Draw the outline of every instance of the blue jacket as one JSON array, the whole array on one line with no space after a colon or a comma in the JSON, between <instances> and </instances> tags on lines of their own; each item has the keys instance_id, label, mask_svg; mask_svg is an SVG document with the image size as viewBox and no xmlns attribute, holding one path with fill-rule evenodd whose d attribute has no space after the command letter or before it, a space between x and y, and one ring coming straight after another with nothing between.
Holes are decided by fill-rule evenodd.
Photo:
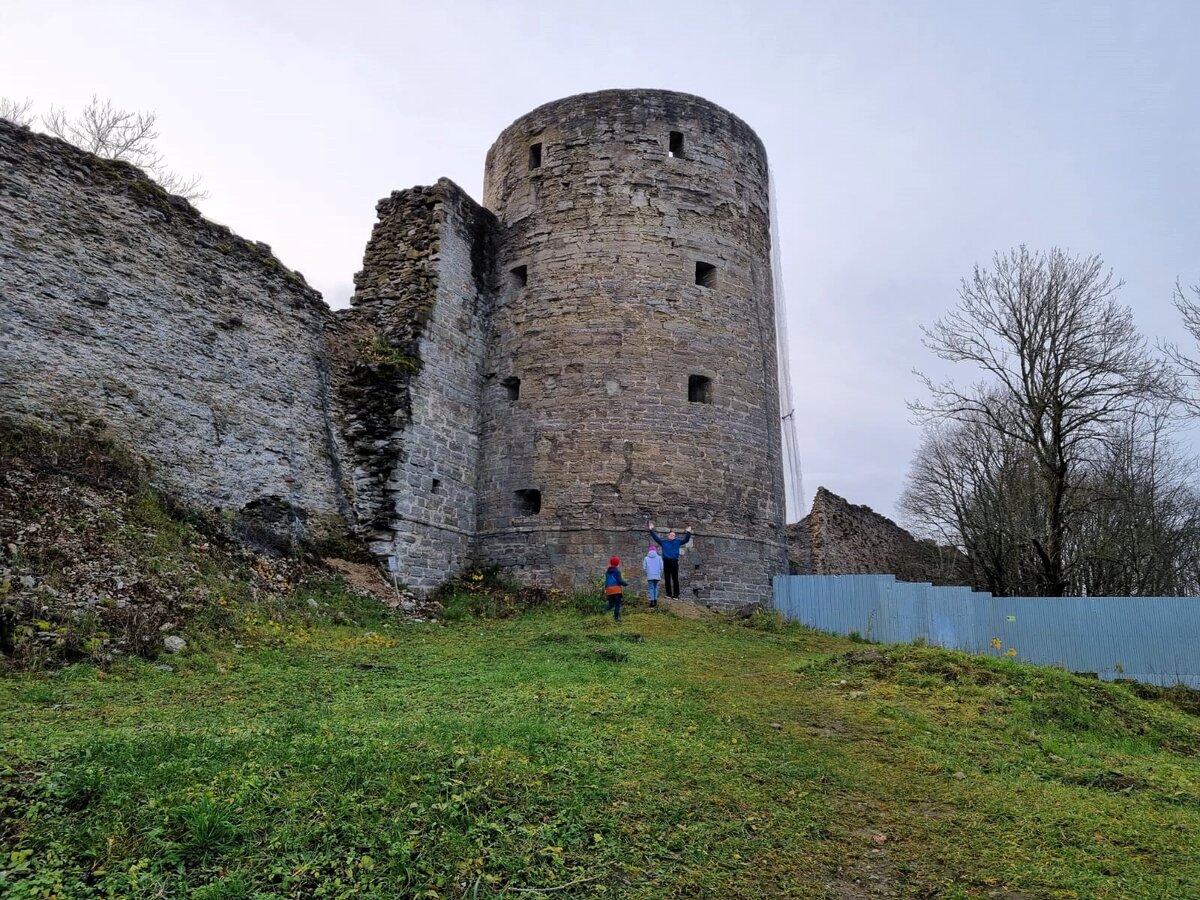
<instances>
[{"instance_id":1,"label":"blue jacket","mask_svg":"<svg viewBox=\"0 0 1200 900\"><path fill-rule=\"evenodd\" d=\"M605 581L605 594L609 595L622 593L620 589L628 584L622 579L619 568L611 566L606 570ZM616 588L616 590L611 589Z\"/></svg>"},{"instance_id":2,"label":"blue jacket","mask_svg":"<svg viewBox=\"0 0 1200 900\"><path fill-rule=\"evenodd\" d=\"M691 540L691 533L685 533L683 537L672 539L660 537L654 529L650 529L650 534L652 538L662 549L662 555L665 560L678 560L680 555L680 548Z\"/></svg>"}]
</instances>

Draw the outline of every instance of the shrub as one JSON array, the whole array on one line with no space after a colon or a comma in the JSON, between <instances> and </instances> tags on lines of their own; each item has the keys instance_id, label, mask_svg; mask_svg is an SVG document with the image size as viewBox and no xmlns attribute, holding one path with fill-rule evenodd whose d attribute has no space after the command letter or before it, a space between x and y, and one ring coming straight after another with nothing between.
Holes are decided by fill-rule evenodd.
<instances>
[{"instance_id":1,"label":"shrub","mask_svg":"<svg viewBox=\"0 0 1200 900\"><path fill-rule=\"evenodd\" d=\"M745 626L761 631L772 633L782 632L789 627L779 612L772 610L756 610L752 615L741 621Z\"/></svg>"},{"instance_id":2,"label":"shrub","mask_svg":"<svg viewBox=\"0 0 1200 900\"><path fill-rule=\"evenodd\" d=\"M446 582L435 592L434 597L443 606L443 617L448 621L460 621L470 618L486 618L497 619L510 618L532 609L545 608L573 610L583 614L593 614L603 612L605 604L598 590L594 592L574 593L552 588L522 585L501 573L497 567L467 569Z\"/></svg>"}]
</instances>

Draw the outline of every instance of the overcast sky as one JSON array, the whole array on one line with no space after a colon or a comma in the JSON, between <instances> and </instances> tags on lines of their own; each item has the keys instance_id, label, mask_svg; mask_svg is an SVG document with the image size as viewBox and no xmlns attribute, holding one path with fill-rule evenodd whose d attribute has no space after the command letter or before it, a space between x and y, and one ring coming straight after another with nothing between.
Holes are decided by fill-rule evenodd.
<instances>
[{"instance_id":1,"label":"overcast sky","mask_svg":"<svg viewBox=\"0 0 1200 900\"><path fill-rule=\"evenodd\" d=\"M904 405L921 394L911 369L930 366L918 330L954 304L958 280L994 252L1021 243L1101 254L1127 284L1122 295L1150 336L1179 337L1170 299L1173 283L1200 281L1200 3L1188 2L777 2L461 2L359 2L0 0L0 95L78 108L94 93L125 107L158 111L164 153L176 169L201 174L211 195L200 208L245 237L267 242L336 306L346 305L380 196L447 175L479 199L485 152L504 126L542 102L593 89L647 87L693 92L727 107L754 127L766 144L776 184L799 434L808 496L820 485L891 515L919 434Z\"/></svg>"}]
</instances>

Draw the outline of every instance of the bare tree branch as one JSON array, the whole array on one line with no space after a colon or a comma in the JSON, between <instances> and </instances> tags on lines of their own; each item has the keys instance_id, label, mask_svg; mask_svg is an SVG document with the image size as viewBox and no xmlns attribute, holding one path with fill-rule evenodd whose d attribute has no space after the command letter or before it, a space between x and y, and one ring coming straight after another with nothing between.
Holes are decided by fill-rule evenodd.
<instances>
[{"instance_id":1,"label":"bare tree branch","mask_svg":"<svg viewBox=\"0 0 1200 900\"><path fill-rule=\"evenodd\" d=\"M1185 353L1174 343L1163 344L1162 350L1178 368L1181 374L1181 389L1179 398L1193 415L1200 415L1200 360ZM1200 282L1186 289L1181 282L1177 281L1172 302L1181 315L1185 327L1195 343L1200 344Z\"/></svg>"},{"instance_id":2,"label":"bare tree branch","mask_svg":"<svg viewBox=\"0 0 1200 900\"><path fill-rule=\"evenodd\" d=\"M49 133L88 152L110 159L128 162L142 169L167 191L194 202L205 199L209 194L201 188L201 179L197 176L184 176L169 169L156 145L160 136L156 126L157 118L154 112L132 112L115 107L111 100L102 100L95 95L78 115L71 115L64 108L52 107L41 119L42 127ZM12 110L26 117L24 124L33 124L32 101L12 105ZM4 115L5 103L11 103L0 98L0 115Z\"/></svg>"},{"instance_id":3,"label":"bare tree branch","mask_svg":"<svg viewBox=\"0 0 1200 900\"><path fill-rule=\"evenodd\" d=\"M33 100L28 98L22 101L18 101L7 97L0 97L0 118L6 119L17 125L27 127L31 126L35 120L35 116L33 112Z\"/></svg>"}]
</instances>

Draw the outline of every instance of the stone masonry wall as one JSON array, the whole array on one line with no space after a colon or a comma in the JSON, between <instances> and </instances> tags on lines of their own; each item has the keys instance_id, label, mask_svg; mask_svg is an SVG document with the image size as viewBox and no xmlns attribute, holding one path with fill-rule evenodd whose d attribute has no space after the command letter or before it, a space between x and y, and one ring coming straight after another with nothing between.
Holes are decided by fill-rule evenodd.
<instances>
[{"instance_id":1,"label":"stone masonry wall","mask_svg":"<svg viewBox=\"0 0 1200 900\"><path fill-rule=\"evenodd\" d=\"M420 345L424 325L434 305L437 280L438 198L432 187L393 192L377 204L378 221L366 248L362 270L355 277L356 290L349 309L335 312L329 335L338 424L339 445L353 496L352 520L355 533L377 545L391 542L397 482L393 476L403 454L401 435L412 416L411 383L421 366Z\"/></svg>"},{"instance_id":2,"label":"stone masonry wall","mask_svg":"<svg viewBox=\"0 0 1200 900\"><path fill-rule=\"evenodd\" d=\"M495 219L445 178L436 185L396 192L378 204L379 219L367 248L350 311L340 313L335 353L344 437L352 464L357 526L378 556L396 556L401 577L416 589L432 588L469 561L476 520L476 475L479 459L479 415L485 342L490 321L492 259Z\"/></svg>"},{"instance_id":3,"label":"stone masonry wall","mask_svg":"<svg viewBox=\"0 0 1200 900\"><path fill-rule=\"evenodd\" d=\"M816 493L811 511L803 520L788 527L790 568L794 574L834 575L843 574L892 574L902 581L942 584L967 584L963 557L950 548L940 548L929 541L919 541L891 520L862 505L853 505L821 486Z\"/></svg>"},{"instance_id":4,"label":"stone masonry wall","mask_svg":"<svg viewBox=\"0 0 1200 900\"><path fill-rule=\"evenodd\" d=\"M319 295L277 260L266 245L250 243L202 217L187 202L166 194L134 167L93 157L64 143L0 120L0 403L7 413L52 424L75 420L99 420L152 463L158 482L186 501L236 514L273 519L295 537L341 529L346 503L332 446L324 331L329 314Z\"/></svg>"},{"instance_id":5,"label":"stone masonry wall","mask_svg":"<svg viewBox=\"0 0 1200 900\"><path fill-rule=\"evenodd\" d=\"M496 325L485 376L478 555L527 579L577 587L593 584L614 552L634 575L648 544L644 523L696 528L695 550L683 567L684 595L720 607L769 598L771 576L786 571L766 154L750 127L720 107L689 95L660 91L609 91L558 100L525 115L504 131L488 153L484 203L501 220ZM689 380L709 379L703 402L689 402ZM530 490L540 492L540 510L528 504ZM697 264L714 267L698 284ZM673 131L683 140L672 152Z\"/></svg>"},{"instance_id":6,"label":"stone masonry wall","mask_svg":"<svg viewBox=\"0 0 1200 900\"><path fill-rule=\"evenodd\" d=\"M723 607L769 598L771 577L786 568L766 155L755 133L732 114L700 98L664 91L607 91L548 103L508 127L487 154L484 210L449 181L394 193L381 202L350 310L335 313L265 246L243 240L165 193L139 171L0 121L0 402L9 414L50 423L100 420L153 465L158 483L186 502L225 511L244 522L243 535L284 542L353 531L380 557L396 556L402 578L418 589L431 588L469 562L499 565L527 580L578 588L593 584L614 552L633 576L648 543L643 524L652 517L663 531L693 525L696 539L681 566L685 596Z\"/></svg>"}]
</instances>

